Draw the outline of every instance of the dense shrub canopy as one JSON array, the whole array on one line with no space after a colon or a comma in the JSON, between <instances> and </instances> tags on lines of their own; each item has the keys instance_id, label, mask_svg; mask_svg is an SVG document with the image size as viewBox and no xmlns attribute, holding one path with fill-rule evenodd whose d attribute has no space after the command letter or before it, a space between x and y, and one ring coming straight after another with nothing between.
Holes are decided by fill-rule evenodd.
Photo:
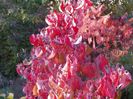
<instances>
[{"instance_id":1,"label":"dense shrub canopy","mask_svg":"<svg viewBox=\"0 0 133 99\"><path fill-rule=\"evenodd\" d=\"M113 99L119 97L119 91L123 89L130 84L132 80L129 72L125 70L123 66L117 65L113 67L109 65L110 56L117 59L126 54L131 46L132 45L132 41L131 37L133 33L133 29L128 21L125 21L125 15L118 19L114 19L110 14L104 15L103 13L105 9L104 5L94 6L90 0L70 0L66 1L62 0L59 7L59 11L54 10L50 12L47 16L45 20L48 25L47 27L42 29L39 34L32 34L30 37L30 42L33 47L31 51L31 57L28 59L26 59L21 63L17 65L17 72L25 78L27 82L23 90L26 95L26 99L32 99L36 97L40 98L57 99L71 99L69 98L79 99L108 98Z\"/></svg>"},{"instance_id":2,"label":"dense shrub canopy","mask_svg":"<svg viewBox=\"0 0 133 99\"><path fill-rule=\"evenodd\" d=\"M59 0L0 0L0 39L1 43L0 48L1 48L0 53L0 73L8 78L13 79L17 76L15 68L16 68L15 64L26 58L30 57L29 53L31 48L31 46L29 43L29 37L32 33L36 33L35 34L39 32L41 28L45 26L44 18L47 12L47 10L51 8L50 6L53 6L53 8L59 10L58 8L59 4ZM133 17L133 0L92 0L96 6L99 2L106 6L106 8L102 15L105 15L109 13L113 13L110 17L120 19L120 16L125 14L127 17L127 19L124 19L124 24L129 18ZM107 52L106 49L101 51L99 48L99 51L97 50L98 53L101 52L107 55L105 57L110 59L111 64L115 64L119 61L120 63L124 64L124 67L130 71L133 77L133 70L132 66L133 62L133 55L132 48L130 48L128 54L125 54L128 52L118 44L117 45L117 46L112 45L111 47L113 48L119 46L117 47L121 49L120 50L116 50L110 49L111 52L113 52L112 54L104 53ZM128 88L130 92L128 95L132 95L133 85L133 84ZM1 79L2 83L0 84L4 84L4 91L6 89L7 85ZM128 91L127 89L122 92L126 93L122 95L127 95ZM88 18L84 18L85 21ZM98 55L91 54L94 55L93 57ZM0 87L0 93L2 89ZM52 1L54 3L49 3ZM92 46L92 43L89 45ZM121 57L117 56L122 56L122 59ZM6 83L8 83L8 79ZM13 89L14 90L17 86ZM100 48L104 46L99 47ZM16 91L15 94L17 94ZM86 42L85 40L84 43Z\"/></svg>"},{"instance_id":3,"label":"dense shrub canopy","mask_svg":"<svg viewBox=\"0 0 133 99\"><path fill-rule=\"evenodd\" d=\"M17 75L15 70L16 66L16 62L17 63L25 58L28 57L29 53L31 47L29 43L29 35L32 33L37 33L39 28L41 28L45 26L46 25L44 21L43 20L48 10L46 6L37 2L35 2L32 0L0 0L0 39L1 43L0 48L1 48L0 53L0 61L1 59L0 66L0 71L2 74L3 75L9 78L16 77L16 75ZM42 12L42 9L46 9L44 10Z\"/></svg>"}]
</instances>

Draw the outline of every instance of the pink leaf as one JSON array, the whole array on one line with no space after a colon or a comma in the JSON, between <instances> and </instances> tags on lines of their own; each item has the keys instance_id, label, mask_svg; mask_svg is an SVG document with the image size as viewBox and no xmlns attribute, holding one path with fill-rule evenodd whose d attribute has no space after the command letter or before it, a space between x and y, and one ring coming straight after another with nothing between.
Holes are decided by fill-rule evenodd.
<instances>
[{"instance_id":1,"label":"pink leaf","mask_svg":"<svg viewBox=\"0 0 133 99\"><path fill-rule=\"evenodd\" d=\"M48 56L48 59L51 59L55 57L56 53L52 50L51 54Z\"/></svg>"},{"instance_id":2,"label":"pink leaf","mask_svg":"<svg viewBox=\"0 0 133 99\"><path fill-rule=\"evenodd\" d=\"M45 19L46 23L49 25L56 25L57 19L58 21L58 17L56 13L57 12L54 12L49 15L48 14L46 18Z\"/></svg>"},{"instance_id":3,"label":"pink leaf","mask_svg":"<svg viewBox=\"0 0 133 99\"><path fill-rule=\"evenodd\" d=\"M78 0L78 3L76 9L79 9L83 7L85 3L85 1L83 0Z\"/></svg>"},{"instance_id":4,"label":"pink leaf","mask_svg":"<svg viewBox=\"0 0 133 99\"><path fill-rule=\"evenodd\" d=\"M77 42L74 42L75 45L80 44L82 41L82 36L81 36L75 41Z\"/></svg>"},{"instance_id":5,"label":"pink leaf","mask_svg":"<svg viewBox=\"0 0 133 99\"><path fill-rule=\"evenodd\" d=\"M41 47L37 47L36 49L35 47L35 53L34 53L37 58L41 57L43 54L43 49L42 51Z\"/></svg>"},{"instance_id":6,"label":"pink leaf","mask_svg":"<svg viewBox=\"0 0 133 99\"><path fill-rule=\"evenodd\" d=\"M72 14L74 10L71 4L67 4L67 6L65 8L66 13L71 14Z\"/></svg>"}]
</instances>

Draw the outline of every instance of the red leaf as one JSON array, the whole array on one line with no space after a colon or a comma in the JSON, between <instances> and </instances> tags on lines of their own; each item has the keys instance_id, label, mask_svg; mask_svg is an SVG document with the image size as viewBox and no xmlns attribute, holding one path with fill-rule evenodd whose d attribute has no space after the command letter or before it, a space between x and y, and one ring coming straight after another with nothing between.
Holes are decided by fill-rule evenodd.
<instances>
[{"instance_id":1,"label":"red leaf","mask_svg":"<svg viewBox=\"0 0 133 99\"><path fill-rule=\"evenodd\" d=\"M59 36L61 34L59 29L55 28L53 30L52 28L52 33L50 34L50 38L53 39L57 36Z\"/></svg>"},{"instance_id":2,"label":"red leaf","mask_svg":"<svg viewBox=\"0 0 133 99\"><path fill-rule=\"evenodd\" d=\"M92 6L93 4L94 3L89 0L85 0L85 2L89 5L87 6Z\"/></svg>"},{"instance_id":3,"label":"red leaf","mask_svg":"<svg viewBox=\"0 0 133 99\"><path fill-rule=\"evenodd\" d=\"M35 34L32 34L29 38L31 45L37 45L36 42L36 38Z\"/></svg>"},{"instance_id":4,"label":"red leaf","mask_svg":"<svg viewBox=\"0 0 133 99\"><path fill-rule=\"evenodd\" d=\"M82 73L86 76L91 79L97 77L98 75L98 71L95 65L89 64L91 65L85 66L82 68Z\"/></svg>"},{"instance_id":5,"label":"red leaf","mask_svg":"<svg viewBox=\"0 0 133 99\"><path fill-rule=\"evenodd\" d=\"M80 78L76 77L78 76L73 76L73 78L71 80L71 87L73 91L75 91L79 89L81 89L81 85Z\"/></svg>"},{"instance_id":6,"label":"red leaf","mask_svg":"<svg viewBox=\"0 0 133 99\"><path fill-rule=\"evenodd\" d=\"M101 71L102 70L104 72L105 72L105 68L108 64L108 60L102 55L99 55L95 60L95 62Z\"/></svg>"},{"instance_id":7,"label":"red leaf","mask_svg":"<svg viewBox=\"0 0 133 99\"><path fill-rule=\"evenodd\" d=\"M39 96L43 99L47 99L48 95L48 92L46 92L43 90L39 90Z\"/></svg>"},{"instance_id":8,"label":"red leaf","mask_svg":"<svg viewBox=\"0 0 133 99\"><path fill-rule=\"evenodd\" d=\"M33 34L29 37L29 38L31 45L37 46L41 46L45 44L44 43L42 40L42 36L38 34L37 35Z\"/></svg>"},{"instance_id":9,"label":"red leaf","mask_svg":"<svg viewBox=\"0 0 133 99\"><path fill-rule=\"evenodd\" d=\"M65 41L66 45L71 46L71 42L68 36L65 36Z\"/></svg>"},{"instance_id":10,"label":"red leaf","mask_svg":"<svg viewBox=\"0 0 133 99\"><path fill-rule=\"evenodd\" d=\"M64 2L61 2L60 7L59 5L59 10L62 12L66 11L65 10L65 6Z\"/></svg>"},{"instance_id":11,"label":"red leaf","mask_svg":"<svg viewBox=\"0 0 133 99\"><path fill-rule=\"evenodd\" d=\"M105 76L101 79L98 89L97 90L97 91L100 96L104 96L107 97L107 96L111 98L114 98L116 93L115 87L113 85L109 77Z\"/></svg>"}]
</instances>

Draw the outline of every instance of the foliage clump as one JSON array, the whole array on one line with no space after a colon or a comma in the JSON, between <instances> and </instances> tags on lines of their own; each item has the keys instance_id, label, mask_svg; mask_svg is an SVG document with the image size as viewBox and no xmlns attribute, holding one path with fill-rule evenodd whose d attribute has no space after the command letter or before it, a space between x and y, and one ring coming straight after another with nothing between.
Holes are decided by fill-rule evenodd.
<instances>
[{"instance_id":1,"label":"foliage clump","mask_svg":"<svg viewBox=\"0 0 133 99\"><path fill-rule=\"evenodd\" d=\"M11 79L16 77L17 75L15 68L16 68L16 63L17 63L23 60L24 58L29 56L29 52L31 47L29 43L29 35L31 35L31 33L38 32L38 29L43 27L46 25L44 21L43 20L48 10L44 3L38 3L40 1L38 0L37 0L38 2L36 2L33 0L0 0L0 39L1 43L0 48L0 73L6 77ZM46 9L44 10L42 12L42 9ZM47 1L46 3L48 3Z\"/></svg>"},{"instance_id":2,"label":"foliage clump","mask_svg":"<svg viewBox=\"0 0 133 99\"><path fill-rule=\"evenodd\" d=\"M81 99L106 98L110 98L112 99L120 97L120 91L129 85L132 81L130 73L124 69L124 67L118 64L112 67L109 63L111 55L117 59L127 53L132 44L132 40L131 37L133 33L133 29L131 26L131 24L126 21L124 16L119 19L114 19L110 14L104 15L103 13L105 10L104 5L94 6L90 0L70 0L66 1L62 0L59 7L59 11L54 10L50 12L47 16L45 20L48 25L47 27L42 29L39 34L32 34L29 39L31 44L33 47L31 50L31 55L29 59L26 59L21 63L17 65L17 72L25 78L27 82L23 90L26 95L26 99L34 99L35 97L40 98L47 99L45 98L52 99Z\"/></svg>"}]
</instances>

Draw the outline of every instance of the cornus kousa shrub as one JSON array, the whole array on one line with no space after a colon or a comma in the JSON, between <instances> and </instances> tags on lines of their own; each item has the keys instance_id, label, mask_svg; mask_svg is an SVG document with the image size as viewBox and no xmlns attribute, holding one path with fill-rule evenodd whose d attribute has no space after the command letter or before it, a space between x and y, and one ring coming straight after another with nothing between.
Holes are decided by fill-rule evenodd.
<instances>
[{"instance_id":1,"label":"cornus kousa shrub","mask_svg":"<svg viewBox=\"0 0 133 99\"><path fill-rule=\"evenodd\" d=\"M110 58L107 57L107 54L112 55L117 58L127 53L129 48L131 47L132 43L131 37L133 33L133 29L127 21L126 21L124 16L118 19L114 19L110 14L104 16L105 7L102 5L94 6L92 2L88 0L68 0L66 1L62 0L59 7L59 11L52 11L47 15L46 19L47 27L42 29L39 34L32 34L30 37L30 42L33 47L31 50L31 55L30 59L26 59L21 63L17 65L17 72L25 78L27 82L23 90L26 95L26 99L87 99L115 99L120 97L119 91L123 89L131 83L132 81L130 73L124 69L124 67L117 64L116 66L110 66L109 61Z\"/></svg>"}]
</instances>

